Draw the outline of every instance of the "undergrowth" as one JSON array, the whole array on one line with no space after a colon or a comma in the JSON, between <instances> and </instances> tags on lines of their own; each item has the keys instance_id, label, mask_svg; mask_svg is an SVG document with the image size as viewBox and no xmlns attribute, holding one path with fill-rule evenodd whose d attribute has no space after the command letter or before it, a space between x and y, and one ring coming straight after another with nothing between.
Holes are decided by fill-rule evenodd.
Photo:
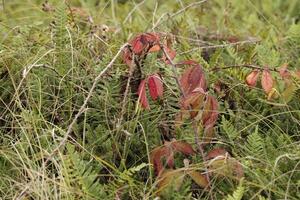
<instances>
[{"instance_id":1,"label":"undergrowth","mask_svg":"<svg viewBox=\"0 0 300 200\"><path fill-rule=\"evenodd\" d=\"M300 200L300 77L300 57L300 2L296 0L213 0L201 1L189 0L183 1L85 0L70 0L66 2L59 0L1 0L0 8L0 199L156 199L207 199L250 200L279 199ZM209 92L219 103L219 116L215 126L215 134L210 144L205 146L206 151L216 148L224 149L239 162L243 170L243 178L239 179L221 175L211 176L208 187L202 189L193 178L187 176L178 184L180 177L172 182L170 187L162 189L151 160L151 150L164 145L164 141L174 138L178 141L186 141L197 149L191 122L187 120L179 127L173 125L180 108L180 94L171 66L157 60L155 55L150 55L144 60L142 71L134 73L127 95L125 91L130 69L119 54L113 64L109 64L123 45L139 33L154 32L164 34L176 52L175 62L194 59L201 64L207 80ZM268 98L260 85L251 88L244 82L251 69L245 65L277 68L286 63L290 72L299 72L290 80L294 83L286 90L284 80L273 71L274 91ZM164 94L160 101L149 101L150 110L144 110L139 104L137 90L139 81L159 70L163 74ZM193 161L190 167L207 173L205 159L197 153L187 157ZM184 157L176 153L175 166L186 167L182 161ZM179 65L177 69L179 75L185 71Z\"/></svg>"}]
</instances>

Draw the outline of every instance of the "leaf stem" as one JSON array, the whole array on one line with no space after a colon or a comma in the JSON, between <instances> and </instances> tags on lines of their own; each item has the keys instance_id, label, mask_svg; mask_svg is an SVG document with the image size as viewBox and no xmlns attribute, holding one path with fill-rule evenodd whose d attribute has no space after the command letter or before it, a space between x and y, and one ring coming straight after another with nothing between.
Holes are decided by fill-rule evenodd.
<instances>
[{"instance_id":1,"label":"leaf stem","mask_svg":"<svg viewBox=\"0 0 300 200\"><path fill-rule=\"evenodd\" d=\"M204 150L203 147L200 142L198 130L197 126L197 122L193 119L192 126L193 124L193 129L195 137L195 142L199 152L200 152L203 162L204 160L205 175L207 179L208 183L209 187L210 185L210 179L208 171L208 168L205 163L206 159L204 154ZM186 96L181 86L176 69L176 65L172 60L166 51L163 45L160 44L160 46L164 54L171 65L172 66L172 70L174 75L174 80L175 78L178 87L183 97L185 98ZM213 199L213 197L211 194L211 199ZM189 109L190 110L192 110L190 106Z\"/></svg>"}]
</instances>

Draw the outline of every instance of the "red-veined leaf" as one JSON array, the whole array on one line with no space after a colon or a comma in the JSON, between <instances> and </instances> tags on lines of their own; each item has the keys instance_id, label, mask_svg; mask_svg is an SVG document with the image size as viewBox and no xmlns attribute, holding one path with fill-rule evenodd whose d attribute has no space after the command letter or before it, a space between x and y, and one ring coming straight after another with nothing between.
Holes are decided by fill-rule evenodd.
<instances>
[{"instance_id":1,"label":"red-veined leaf","mask_svg":"<svg viewBox=\"0 0 300 200\"><path fill-rule=\"evenodd\" d=\"M248 76L247 74L246 80L246 84L251 87L254 87L256 85L259 75L259 70L255 69L257 70L253 70Z\"/></svg>"},{"instance_id":2,"label":"red-veined leaf","mask_svg":"<svg viewBox=\"0 0 300 200\"><path fill-rule=\"evenodd\" d=\"M148 84L150 95L151 96L153 100L155 100L159 97L161 98L163 95L163 84L161 79L159 75L158 74L154 74L148 77Z\"/></svg>"},{"instance_id":3,"label":"red-veined leaf","mask_svg":"<svg viewBox=\"0 0 300 200\"><path fill-rule=\"evenodd\" d=\"M267 69L264 69L262 74L261 83L262 87L266 93L267 94L272 90L274 82L271 74L269 70L270 69L265 68Z\"/></svg>"},{"instance_id":4,"label":"red-veined leaf","mask_svg":"<svg viewBox=\"0 0 300 200\"><path fill-rule=\"evenodd\" d=\"M148 101L146 95L146 81L144 80L142 80L139 86L138 91L139 100L143 108L148 109L150 109Z\"/></svg>"}]
</instances>

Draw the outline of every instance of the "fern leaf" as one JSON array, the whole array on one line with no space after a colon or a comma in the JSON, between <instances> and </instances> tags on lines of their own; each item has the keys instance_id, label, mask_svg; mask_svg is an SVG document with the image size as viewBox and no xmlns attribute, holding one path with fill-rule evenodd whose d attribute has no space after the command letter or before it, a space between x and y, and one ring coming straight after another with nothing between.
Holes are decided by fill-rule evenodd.
<instances>
[{"instance_id":1,"label":"fern leaf","mask_svg":"<svg viewBox=\"0 0 300 200\"><path fill-rule=\"evenodd\" d=\"M242 179L239 185L235 191L234 191L232 195L228 195L226 199L224 200L241 200L243 196L245 191L245 187L243 185L243 181Z\"/></svg>"}]
</instances>

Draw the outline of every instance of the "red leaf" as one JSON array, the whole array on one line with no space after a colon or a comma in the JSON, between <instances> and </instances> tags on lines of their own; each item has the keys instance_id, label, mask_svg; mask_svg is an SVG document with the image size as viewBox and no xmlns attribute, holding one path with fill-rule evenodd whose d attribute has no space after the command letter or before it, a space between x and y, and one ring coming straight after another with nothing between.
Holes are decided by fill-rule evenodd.
<instances>
[{"instance_id":1,"label":"red leaf","mask_svg":"<svg viewBox=\"0 0 300 200\"><path fill-rule=\"evenodd\" d=\"M213 96L209 95L207 97L206 103L204 106L204 110L202 116L202 123L204 127L204 134L206 141L204 142L209 143L214 135L214 126L218 118L218 103L216 99Z\"/></svg>"},{"instance_id":2,"label":"red leaf","mask_svg":"<svg viewBox=\"0 0 300 200\"><path fill-rule=\"evenodd\" d=\"M145 48L147 46L147 42L145 45L143 42L141 42L140 38L136 38L136 39L132 41L132 49L133 53L137 54L137 55L141 54L141 53Z\"/></svg>"},{"instance_id":3,"label":"red leaf","mask_svg":"<svg viewBox=\"0 0 300 200\"><path fill-rule=\"evenodd\" d=\"M185 110L189 110L190 112L191 118L192 118L196 117L198 112L202 105L205 97L205 95L204 91L200 88L199 87L199 91L195 91L189 94L184 97L182 97L181 102L182 109L185 111Z\"/></svg>"},{"instance_id":4,"label":"red leaf","mask_svg":"<svg viewBox=\"0 0 300 200\"><path fill-rule=\"evenodd\" d=\"M138 91L139 100L143 108L148 109L150 109L148 101L146 95L146 89L145 85L146 81L144 80L142 80L139 86Z\"/></svg>"},{"instance_id":5,"label":"red leaf","mask_svg":"<svg viewBox=\"0 0 300 200\"><path fill-rule=\"evenodd\" d=\"M248 76L247 74L246 80L246 84L251 87L254 87L256 85L259 75L259 70L255 69L257 70L253 70Z\"/></svg>"},{"instance_id":6,"label":"red leaf","mask_svg":"<svg viewBox=\"0 0 300 200\"><path fill-rule=\"evenodd\" d=\"M218 103L216 99L213 96L209 95L207 97L205 108L204 106L203 119L202 117L203 125L206 127L213 127L216 121L217 121L218 115Z\"/></svg>"},{"instance_id":7,"label":"red leaf","mask_svg":"<svg viewBox=\"0 0 300 200\"><path fill-rule=\"evenodd\" d=\"M142 34L141 34L132 39L129 43L130 43L132 47L132 51L137 55L141 55L145 49L147 49L149 46L154 45L159 42L160 38L158 34L154 33L144 33Z\"/></svg>"},{"instance_id":8,"label":"red leaf","mask_svg":"<svg viewBox=\"0 0 300 200\"><path fill-rule=\"evenodd\" d=\"M148 84L150 95L151 96L153 100L155 100L159 97L162 97L163 95L163 84L161 79L159 75L158 74L154 74L148 77Z\"/></svg>"},{"instance_id":9,"label":"red leaf","mask_svg":"<svg viewBox=\"0 0 300 200\"><path fill-rule=\"evenodd\" d=\"M206 158L208 160L215 158L219 156L224 156L227 154L225 153L229 153L224 149L222 148L216 148L212 150L207 153Z\"/></svg>"},{"instance_id":10,"label":"red leaf","mask_svg":"<svg viewBox=\"0 0 300 200\"><path fill-rule=\"evenodd\" d=\"M268 70L267 68L263 70L261 82L262 87L266 93L266 94L270 94L268 93L272 90L274 82L271 74L269 70L269 68Z\"/></svg>"},{"instance_id":11,"label":"red leaf","mask_svg":"<svg viewBox=\"0 0 300 200\"><path fill-rule=\"evenodd\" d=\"M291 75L287 68L289 66L287 65L289 64L285 63L279 68L279 73L280 75L283 79L290 78Z\"/></svg>"},{"instance_id":12,"label":"red leaf","mask_svg":"<svg viewBox=\"0 0 300 200\"><path fill-rule=\"evenodd\" d=\"M164 167L164 165L162 161L163 158L166 158L167 163L170 168L172 168L174 165L174 155L171 151L171 148L170 148L163 146L161 147L157 147L151 152L150 156L150 160L154 167L156 174L156 175L160 175L163 171Z\"/></svg>"},{"instance_id":13,"label":"red leaf","mask_svg":"<svg viewBox=\"0 0 300 200\"><path fill-rule=\"evenodd\" d=\"M180 79L180 83L183 90L185 94L187 94L191 93L194 89L198 88L198 87L203 89L205 92L206 88L206 82L205 78L204 73L200 65L196 62L191 60L187 60L178 64L185 65L192 65L192 67L188 68L183 74Z\"/></svg>"},{"instance_id":14,"label":"red leaf","mask_svg":"<svg viewBox=\"0 0 300 200\"><path fill-rule=\"evenodd\" d=\"M143 34L143 35L149 44L150 43L158 43L160 39L160 37L158 33L147 33Z\"/></svg>"},{"instance_id":15,"label":"red leaf","mask_svg":"<svg viewBox=\"0 0 300 200\"><path fill-rule=\"evenodd\" d=\"M171 168L175 167L174 166L174 155L177 151L186 155L194 155L195 153L191 145L185 142L181 141L172 141L170 142L166 141L164 145L160 147L155 148L151 153L150 156L150 160L154 167L156 174L159 175L163 172L164 166L163 162L163 158L167 159L166 160L167 165Z\"/></svg>"},{"instance_id":16,"label":"red leaf","mask_svg":"<svg viewBox=\"0 0 300 200\"><path fill-rule=\"evenodd\" d=\"M170 143L172 144L171 145L174 151L184 153L182 154L189 155L194 155L195 153L195 152L191 145L188 143L181 141L174 141Z\"/></svg>"}]
</instances>

